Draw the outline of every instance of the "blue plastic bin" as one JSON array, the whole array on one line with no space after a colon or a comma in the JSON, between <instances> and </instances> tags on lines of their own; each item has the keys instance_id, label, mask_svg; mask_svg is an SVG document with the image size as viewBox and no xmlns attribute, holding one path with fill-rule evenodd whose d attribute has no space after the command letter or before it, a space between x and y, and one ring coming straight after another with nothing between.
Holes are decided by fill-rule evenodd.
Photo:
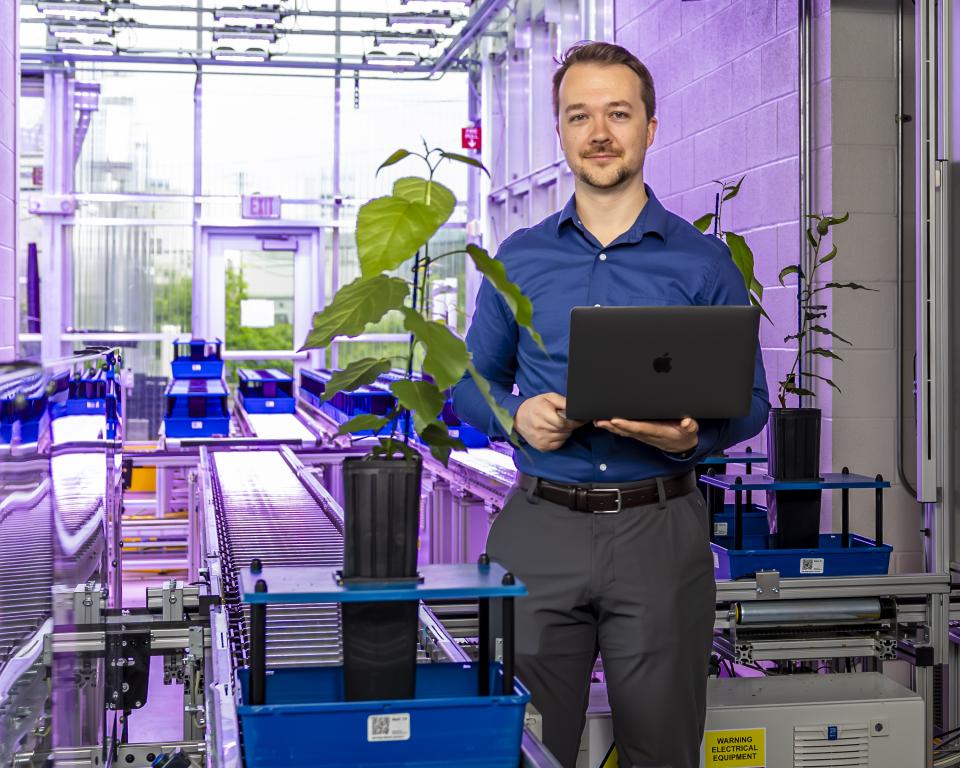
<instances>
[{"instance_id":1,"label":"blue plastic bin","mask_svg":"<svg viewBox=\"0 0 960 768\"><path fill-rule=\"evenodd\" d=\"M755 537L759 536L766 537L769 533L769 526L766 507L760 506L755 504L749 512L744 509L742 516L743 533L744 537ZM733 537L735 530L735 505L726 503L722 512L718 512L714 517L713 532L715 540L724 537ZM745 545L745 549L754 548Z\"/></svg>"},{"instance_id":2,"label":"blue plastic bin","mask_svg":"<svg viewBox=\"0 0 960 768\"><path fill-rule=\"evenodd\" d=\"M516 768L519 763L525 705L531 697L518 681L514 695L502 695L502 668L493 664L491 672L493 696L477 696L477 671L473 664L438 663L417 665L416 698L407 700L343 702L342 667L322 667L270 670L266 679L266 705L238 707L247 768L378 768L388 766L411 768ZM246 698L248 675L244 668L238 672L242 693Z\"/></svg>"},{"instance_id":3,"label":"blue plastic bin","mask_svg":"<svg viewBox=\"0 0 960 768\"><path fill-rule=\"evenodd\" d=\"M885 544L878 546L872 540L850 533L850 547L841 547L842 534L820 534L820 547L805 549L768 549L762 548L730 550L718 543L711 543L714 559L715 578L725 580L752 577L759 571L777 570L782 577L881 575L888 573L891 546Z\"/></svg>"},{"instance_id":4,"label":"blue plastic bin","mask_svg":"<svg viewBox=\"0 0 960 768\"><path fill-rule=\"evenodd\" d=\"M222 380L201 378L190 380L175 380L170 382L165 392L165 406L164 429L166 437L198 437L225 436L229 434L229 413L227 405L227 388Z\"/></svg>"},{"instance_id":5,"label":"blue plastic bin","mask_svg":"<svg viewBox=\"0 0 960 768\"><path fill-rule=\"evenodd\" d=\"M172 374L174 379L194 379L209 378L218 379L223 376L224 366L222 359L222 341L218 339L210 340L194 339L189 336L182 336L173 341L173 359L171 363Z\"/></svg>"},{"instance_id":6,"label":"blue plastic bin","mask_svg":"<svg viewBox=\"0 0 960 768\"><path fill-rule=\"evenodd\" d=\"M296 403L293 394L293 378L284 371L277 369L253 369L241 368L238 372L239 383L236 396L238 401L248 413L256 414L265 413L295 413Z\"/></svg>"}]
</instances>

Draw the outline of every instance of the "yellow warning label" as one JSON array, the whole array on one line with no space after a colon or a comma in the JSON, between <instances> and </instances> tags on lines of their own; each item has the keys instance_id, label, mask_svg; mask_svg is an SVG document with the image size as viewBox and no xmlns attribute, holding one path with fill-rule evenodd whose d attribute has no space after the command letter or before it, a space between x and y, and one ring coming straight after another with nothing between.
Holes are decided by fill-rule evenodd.
<instances>
[{"instance_id":1,"label":"yellow warning label","mask_svg":"<svg viewBox=\"0 0 960 768\"><path fill-rule=\"evenodd\" d=\"M615 744L612 744L600 765L599 768L619 768L619 764L618 753Z\"/></svg>"},{"instance_id":2,"label":"yellow warning label","mask_svg":"<svg viewBox=\"0 0 960 768\"><path fill-rule=\"evenodd\" d=\"M704 768L766 768L765 728L752 729L706 731L704 735Z\"/></svg>"}]
</instances>

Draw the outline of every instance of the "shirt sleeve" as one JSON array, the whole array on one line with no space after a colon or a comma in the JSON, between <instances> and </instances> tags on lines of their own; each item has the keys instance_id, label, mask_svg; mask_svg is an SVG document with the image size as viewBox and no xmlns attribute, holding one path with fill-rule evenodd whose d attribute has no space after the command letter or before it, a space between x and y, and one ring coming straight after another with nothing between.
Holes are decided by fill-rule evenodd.
<instances>
[{"instance_id":1,"label":"shirt sleeve","mask_svg":"<svg viewBox=\"0 0 960 768\"><path fill-rule=\"evenodd\" d=\"M474 315L466 337L466 343L476 369L489 382L492 398L513 417L525 398L513 393L517 364L517 349L519 337L519 328L512 313L501 296L485 278L478 292ZM461 420L494 438L507 439L508 437L488 406L471 375L468 371L453 389L453 409Z\"/></svg>"},{"instance_id":2,"label":"shirt sleeve","mask_svg":"<svg viewBox=\"0 0 960 768\"><path fill-rule=\"evenodd\" d=\"M726 449L758 434L766 424L770 406L761 349L758 342L755 360L751 407L748 415L738 419L706 419L699 423L699 443L691 455L662 452L679 463L688 463L698 461L708 454ZM708 281L700 303L707 305L749 305L749 298L740 272L732 260L727 247L723 245L723 257L718 261L713 279Z\"/></svg>"}]
</instances>

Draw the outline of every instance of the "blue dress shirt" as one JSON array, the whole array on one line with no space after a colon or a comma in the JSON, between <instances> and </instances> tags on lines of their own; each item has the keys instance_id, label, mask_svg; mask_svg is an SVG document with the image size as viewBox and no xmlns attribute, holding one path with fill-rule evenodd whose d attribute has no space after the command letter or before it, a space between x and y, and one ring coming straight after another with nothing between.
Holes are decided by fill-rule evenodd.
<instances>
[{"instance_id":1,"label":"blue dress shirt","mask_svg":"<svg viewBox=\"0 0 960 768\"><path fill-rule=\"evenodd\" d=\"M742 277L723 242L714 236L703 235L689 223L666 210L647 186L648 201L631 228L604 248L580 222L572 196L562 210L533 227L515 232L502 243L498 253L509 277L534 304L533 322L550 356L544 354L526 331L521 331L505 301L486 280L481 285L466 342L478 371L490 382L493 399L514 416L524 399L547 392L566 393L570 312L574 306L719 305L745 305L749 301ZM558 482L575 483L629 482L684 472L707 453L729 447L757 434L765 424L770 406L761 354L758 347L750 415L740 420L700 420L699 444L692 454L679 457L630 438L624 438L589 424L575 430L561 449L542 453L524 442L513 458L520 472ZM454 388L453 405L460 419L496 438L506 438L468 373Z\"/></svg>"}]
</instances>

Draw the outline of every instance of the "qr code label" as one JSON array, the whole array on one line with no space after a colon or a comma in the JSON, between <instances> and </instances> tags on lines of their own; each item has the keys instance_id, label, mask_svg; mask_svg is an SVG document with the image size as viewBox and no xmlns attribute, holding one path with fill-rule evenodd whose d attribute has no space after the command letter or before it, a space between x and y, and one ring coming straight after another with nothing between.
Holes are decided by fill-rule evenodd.
<instances>
[{"instance_id":1,"label":"qr code label","mask_svg":"<svg viewBox=\"0 0 960 768\"><path fill-rule=\"evenodd\" d=\"M275 406L275 401L271 400L267 400L265 404L267 408L274 408Z\"/></svg>"},{"instance_id":2,"label":"qr code label","mask_svg":"<svg viewBox=\"0 0 960 768\"><path fill-rule=\"evenodd\" d=\"M191 428L195 430L202 429L203 427L203 422L201 421L192 421L191 424Z\"/></svg>"},{"instance_id":3,"label":"qr code label","mask_svg":"<svg viewBox=\"0 0 960 768\"><path fill-rule=\"evenodd\" d=\"M714 536L728 536L728 522L715 522L714 527Z\"/></svg>"},{"instance_id":4,"label":"qr code label","mask_svg":"<svg viewBox=\"0 0 960 768\"><path fill-rule=\"evenodd\" d=\"M719 569L719 558L717 553L713 551L713 557L714 567L715 569Z\"/></svg>"},{"instance_id":5,"label":"qr code label","mask_svg":"<svg viewBox=\"0 0 960 768\"><path fill-rule=\"evenodd\" d=\"M824 558L801 558L800 563L800 574L824 574Z\"/></svg>"},{"instance_id":6,"label":"qr code label","mask_svg":"<svg viewBox=\"0 0 960 768\"><path fill-rule=\"evenodd\" d=\"M367 726L367 736L368 742L389 741L405 741L410 739L411 732L410 723L410 716L407 712L402 714L378 715L372 715L368 717Z\"/></svg>"},{"instance_id":7,"label":"qr code label","mask_svg":"<svg viewBox=\"0 0 960 768\"><path fill-rule=\"evenodd\" d=\"M190 367L193 369L191 370L196 372L201 370L202 367L201 364L194 364Z\"/></svg>"}]
</instances>

